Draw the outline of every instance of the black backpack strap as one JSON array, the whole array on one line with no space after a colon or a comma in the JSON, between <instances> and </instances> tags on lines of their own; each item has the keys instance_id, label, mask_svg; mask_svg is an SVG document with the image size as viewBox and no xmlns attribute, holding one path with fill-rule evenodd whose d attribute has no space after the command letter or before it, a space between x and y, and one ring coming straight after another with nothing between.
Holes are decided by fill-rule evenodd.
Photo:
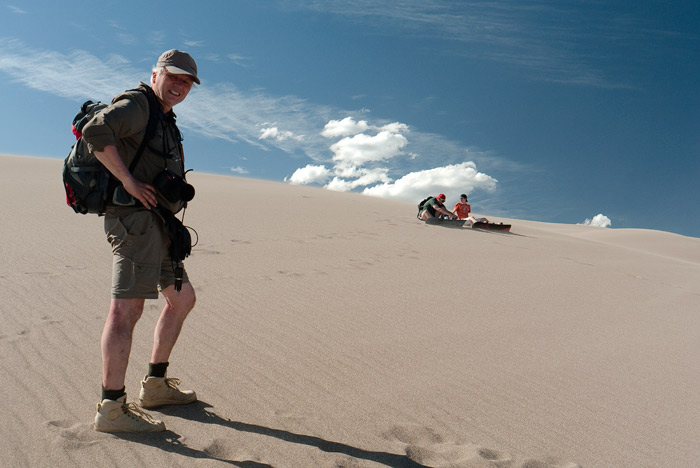
<instances>
[{"instance_id":1,"label":"black backpack strap","mask_svg":"<svg viewBox=\"0 0 700 468\"><path fill-rule=\"evenodd\" d=\"M148 101L149 115L146 128L143 139L133 159L128 168L130 173L133 173L143 153L149 142L155 135L159 119L160 107L154 92L150 87L144 85L128 91L137 91L143 93L146 97ZM114 199L117 189L122 185L112 174L108 172L109 178L107 193L107 198L108 203ZM134 198L127 194L129 197Z\"/></svg>"},{"instance_id":2,"label":"black backpack strap","mask_svg":"<svg viewBox=\"0 0 700 468\"><path fill-rule=\"evenodd\" d=\"M129 167L129 170L132 174L136 167L149 141L155 136L157 123L159 119L158 115L159 111L159 104L153 90L149 87L136 88L137 91L144 93L148 100L149 110L149 116L144 137Z\"/></svg>"}]
</instances>

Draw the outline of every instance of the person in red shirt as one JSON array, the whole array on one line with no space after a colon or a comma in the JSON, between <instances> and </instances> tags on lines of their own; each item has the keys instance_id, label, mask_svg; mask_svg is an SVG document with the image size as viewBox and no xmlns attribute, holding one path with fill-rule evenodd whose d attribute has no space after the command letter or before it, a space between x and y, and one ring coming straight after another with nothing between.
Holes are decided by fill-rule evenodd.
<instances>
[{"instance_id":1,"label":"person in red shirt","mask_svg":"<svg viewBox=\"0 0 700 468\"><path fill-rule=\"evenodd\" d=\"M469 218L471 210L471 206L467 203L468 199L466 194L460 194L460 202L457 202L454 207L453 212L458 218L459 220L463 220Z\"/></svg>"}]
</instances>

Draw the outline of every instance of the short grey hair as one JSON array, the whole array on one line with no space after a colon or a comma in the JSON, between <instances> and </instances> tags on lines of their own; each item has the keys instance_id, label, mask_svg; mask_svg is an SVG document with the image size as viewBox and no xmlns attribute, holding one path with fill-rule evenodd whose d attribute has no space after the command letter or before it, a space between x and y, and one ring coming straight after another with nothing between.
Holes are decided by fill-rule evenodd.
<instances>
[{"instance_id":1,"label":"short grey hair","mask_svg":"<svg viewBox=\"0 0 700 468\"><path fill-rule=\"evenodd\" d=\"M167 67L165 66L155 66L152 68L152 72L157 74L161 74L165 69L167 72ZM197 87L197 84L198 83L194 82L192 84L193 89L196 85Z\"/></svg>"}]
</instances>

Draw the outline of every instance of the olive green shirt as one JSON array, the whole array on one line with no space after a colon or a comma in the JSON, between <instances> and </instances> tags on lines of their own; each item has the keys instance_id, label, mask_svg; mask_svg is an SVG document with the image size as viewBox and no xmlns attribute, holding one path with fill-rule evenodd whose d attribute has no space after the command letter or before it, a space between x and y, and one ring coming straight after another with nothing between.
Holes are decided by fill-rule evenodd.
<instances>
[{"instance_id":1,"label":"olive green shirt","mask_svg":"<svg viewBox=\"0 0 700 468\"><path fill-rule=\"evenodd\" d=\"M110 105L88 122L83 130L83 137L90 151L103 151L106 146L114 145L127 168L131 164L145 135L149 114L149 100L143 92L130 90L115 97ZM140 182L152 184L158 174L167 169L178 175L184 176L184 156L180 142L180 134L175 122L175 114L171 111L164 116L159 105L158 120L154 136L148 143L132 174ZM185 205L181 202L170 202L158 192L157 199L159 205L167 208L175 214ZM138 87L148 87L143 82Z\"/></svg>"},{"instance_id":2,"label":"olive green shirt","mask_svg":"<svg viewBox=\"0 0 700 468\"><path fill-rule=\"evenodd\" d=\"M435 207L445 208L446 207L435 198L434 197L430 199L423 205L423 210L428 210L434 217L436 213Z\"/></svg>"}]
</instances>

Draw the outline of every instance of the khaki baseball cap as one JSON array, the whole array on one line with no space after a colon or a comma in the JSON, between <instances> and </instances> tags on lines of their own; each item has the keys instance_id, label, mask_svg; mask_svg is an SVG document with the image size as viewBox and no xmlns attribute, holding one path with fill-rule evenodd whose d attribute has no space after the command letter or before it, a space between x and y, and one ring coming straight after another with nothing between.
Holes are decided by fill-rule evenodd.
<instances>
[{"instance_id":1,"label":"khaki baseball cap","mask_svg":"<svg viewBox=\"0 0 700 468\"><path fill-rule=\"evenodd\" d=\"M197 76L197 66L193 58L187 53L176 49L172 49L163 53L159 58L155 67L166 67L168 71L173 74L186 74L192 76L194 80L197 84L201 84Z\"/></svg>"}]
</instances>

